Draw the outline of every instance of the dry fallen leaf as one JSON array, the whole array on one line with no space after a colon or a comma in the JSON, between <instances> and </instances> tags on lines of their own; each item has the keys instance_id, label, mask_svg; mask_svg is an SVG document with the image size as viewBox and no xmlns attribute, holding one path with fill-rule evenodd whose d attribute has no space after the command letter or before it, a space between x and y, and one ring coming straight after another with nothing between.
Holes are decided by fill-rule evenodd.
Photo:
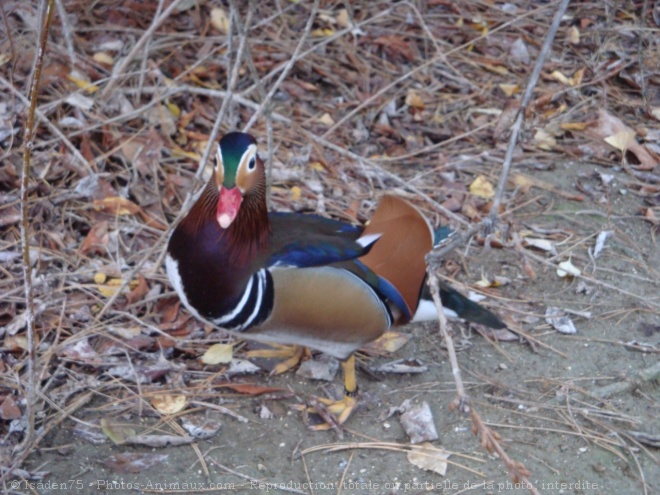
<instances>
[{"instance_id":1,"label":"dry fallen leaf","mask_svg":"<svg viewBox=\"0 0 660 495\"><path fill-rule=\"evenodd\" d=\"M426 442L421 444L413 446L407 456L410 463L420 468L428 471L432 471L442 476L446 474L448 463L445 461L450 457L449 453L442 451L435 447L430 442Z\"/></svg>"},{"instance_id":2,"label":"dry fallen leaf","mask_svg":"<svg viewBox=\"0 0 660 495\"><path fill-rule=\"evenodd\" d=\"M411 404L409 400L406 400L399 409L403 411L399 419L402 426L409 438L412 444L420 444L424 442L433 441L438 439L438 435L435 426L432 413L429 405L425 400L420 404L415 405Z\"/></svg>"},{"instance_id":3,"label":"dry fallen leaf","mask_svg":"<svg viewBox=\"0 0 660 495\"><path fill-rule=\"evenodd\" d=\"M202 363L208 365L227 364L232 361L233 353L233 346L229 344L223 344L219 343L211 346L204 354L201 359Z\"/></svg>"},{"instance_id":4,"label":"dry fallen leaf","mask_svg":"<svg viewBox=\"0 0 660 495\"><path fill-rule=\"evenodd\" d=\"M187 405L187 400L186 396L181 394L177 395L167 394L159 394L151 397L151 403L156 410L160 413L169 415L177 413L183 410Z\"/></svg>"},{"instance_id":5,"label":"dry fallen leaf","mask_svg":"<svg viewBox=\"0 0 660 495\"><path fill-rule=\"evenodd\" d=\"M228 34L230 27L230 21L225 10L219 7L216 7L211 10L211 25L218 31L223 34Z\"/></svg>"},{"instance_id":6,"label":"dry fallen leaf","mask_svg":"<svg viewBox=\"0 0 660 495\"><path fill-rule=\"evenodd\" d=\"M402 347L409 341L411 337L410 335L394 331L388 331L377 339L365 345L361 349L369 353L376 354L381 354L394 353Z\"/></svg>"},{"instance_id":7,"label":"dry fallen leaf","mask_svg":"<svg viewBox=\"0 0 660 495\"><path fill-rule=\"evenodd\" d=\"M658 161L651 155L644 145L641 144L634 138L635 132L620 119L610 114L605 109L600 109L598 121L595 126L590 127L584 132L590 137L604 140L609 144L622 151L629 151L634 154L640 163L640 169L647 170L651 170L658 165ZM632 138L629 137L632 132Z\"/></svg>"},{"instance_id":8,"label":"dry fallen leaf","mask_svg":"<svg viewBox=\"0 0 660 495\"><path fill-rule=\"evenodd\" d=\"M66 76L68 80L72 82L79 88L84 90L88 93L93 93L99 90L99 86L96 85L78 76L78 74L71 73Z\"/></svg>"},{"instance_id":9,"label":"dry fallen leaf","mask_svg":"<svg viewBox=\"0 0 660 495\"><path fill-rule=\"evenodd\" d=\"M551 73L551 77L557 81L567 86L570 86L570 79L562 73L556 70Z\"/></svg>"},{"instance_id":10,"label":"dry fallen leaf","mask_svg":"<svg viewBox=\"0 0 660 495\"><path fill-rule=\"evenodd\" d=\"M469 192L477 196L488 199L494 196L494 190L493 186L483 175L479 175L469 186Z\"/></svg>"},{"instance_id":11,"label":"dry fallen leaf","mask_svg":"<svg viewBox=\"0 0 660 495\"><path fill-rule=\"evenodd\" d=\"M629 147L635 139L636 132L631 129L626 129L605 138L603 140L620 151L624 153Z\"/></svg>"},{"instance_id":12,"label":"dry fallen leaf","mask_svg":"<svg viewBox=\"0 0 660 495\"><path fill-rule=\"evenodd\" d=\"M555 307L548 307L545 314L545 321L562 334L575 334L577 331L571 319L566 314L566 313L559 308Z\"/></svg>"},{"instance_id":13,"label":"dry fallen leaf","mask_svg":"<svg viewBox=\"0 0 660 495\"><path fill-rule=\"evenodd\" d=\"M111 66L114 64L114 60L112 56L109 54L105 52L97 52L91 57L97 62L106 65Z\"/></svg>"},{"instance_id":14,"label":"dry fallen leaf","mask_svg":"<svg viewBox=\"0 0 660 495\"><path fill-rule=\"evenodd\" d=\"M327 126L332 126L335 122L332 118L329 113L325 113L322 115L317 120L317 121Z\"/></svg>"},{"instance_id":15,"label":"dry fallen leaf","mask_svg":"<svg viewBox=\"0 0 660 495\"><path fill-rule=\"evenodd\" d=\"M128 199L117 196L109 197L99 200L95 200L93 204L95 209L98 211L102 211L113 214L122 216L125 215L134 215L140 211L140 207Z\"/></svg>"},{"instance_id":16,"label":"dry fallen leaf","mask_svg":"<svg viewBox=\"0 0 660 495\"><path fill-rule=\"evenodd\" d=\"M110 237L108 231L108 221L101 221L93 226L85 238L79 249L79 253L82 255L86 255L92 252L97 255L101 255L105 254L107 245L108 245ZM95 283L103 283L104 281Z\"/></svg>"},{"instance_id":17,"label":"dry fallen leaf","mask_svg":"<svg viewBox=\"0 0 660 495\"><path fill-rule=\"evenodd\" d=\"M569 276L576 276L581 274L581 271L570 262L570 260L559 263L557 271L557 275L563 278Z\"/></svg>"},{"instance_id":18,"label":"dry fallen leaf","mask_svg":"<svg viewBox=\"0 0 660 495\"><path fill-rule=\"evenodd\" d=\"M568 30L567 35L567 41L572 44L576 44L576 45L580 43L580 33L579 29L575 26L571 26Z\"/></svg>"},{"instance_id":19,"label":"dry fallen leaf","mask_svg":"<svg viewBox=\"0 0 660 495\"><path fill-rule=\"evenodd\" d=\"M336 17L336 19L338 26L345 29L351 26L350 20L349 18L347 9L343 8L341 9L340 9Z\"/></svg>"},{"instance_id":20,"label":"dry fallen leaf","mask_svg":"<svg viewBox=\"0 0 660 495\"><path fill-rule=\"evenodd\" d=\"M550 133L543 129L537 129L534 138L535 143L538 148L544 150L549 151L553 149L556 145L556 139Z\"/></svg>"},{"instance_id":21,"label":"dry fallen leaf","mask_svg":"<svg viewBox=\"0 0 660 495\"><path fill-rule=\"evenodd\" d=\"M425 107L424 102L420 96L413 90L409 90L407 94L405 99L405 103L411 107L422 111Z\"/></svg>"},{"instance_id":22,"label":"dry fallen leaf","mask_svg":"<svg viewBox=\"0 0 660 495\"><path fill-rule=\"evenodd\" d=\"M515 84L506 84L502 83L497 86L504 92L506 96L511 97L515 94L517 94L520 90L520 89L519 85Z\"/></svg>"}]
</instances>

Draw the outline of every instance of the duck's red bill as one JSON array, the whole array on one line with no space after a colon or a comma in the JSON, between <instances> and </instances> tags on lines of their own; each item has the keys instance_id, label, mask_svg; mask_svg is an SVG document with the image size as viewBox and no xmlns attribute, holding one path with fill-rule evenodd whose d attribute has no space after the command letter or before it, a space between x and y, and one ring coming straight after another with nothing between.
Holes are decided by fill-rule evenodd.
<instances>
[{"instance_id":1,"label":"duck's red bill","mask_svg":"<svg viewBox=\"0 0 660 495\"><path fill-rule=\"evenodd\" d=\"M237 186L229 190L223 186L220 189L220 196L218 201L217 214L217 220L221 228L225 229L229 227L237 216L243 197Z\"/></svg>"}]
</instances>

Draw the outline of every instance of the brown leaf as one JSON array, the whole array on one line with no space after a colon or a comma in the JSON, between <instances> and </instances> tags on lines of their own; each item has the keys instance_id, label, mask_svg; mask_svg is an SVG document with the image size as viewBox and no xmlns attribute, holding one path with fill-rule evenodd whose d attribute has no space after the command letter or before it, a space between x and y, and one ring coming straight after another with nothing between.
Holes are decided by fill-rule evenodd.
<instances>
[{"instance_id":1,"label":"brown leaf","mask_svg":"<svg viewBox=\"0 0 660 495\"><path fill-rule=\"evenodd\" d=\"M21 417L21 411L13 397L11 395L7 395L4 399L0 405L0 417L4 420L12 420L17 419Z\"/></svg>"},{"instance_id":2,"label":"brown leaf","mask_svg":"<svg viewBox=\"0 0 660 495\"><path fill-rule=\"evenodd\" d=\"M81 245L79 251L79 255L86 255L91 252L98 255L102 255L106 252L106 248L109 241L108 226L108 221L101 221L92 227L88 234Z\"/></svg>"},{"instance_id":3,"label":"brown leaf","mask_svg":"<svg viewBox=\"0 0 660 495\"><path fill-rule=\"evenodd\" d=\"M180 305L180 301L178 297L170 297L168 298L164 298L159 300L157 304L155 309L157 313L161 314L161 322L166 323L171 323L175 321L178 315Z\"/></svg>"},{"instance_id":4,"label":"brown leaf","mask_svg":"<svg viewBox=\"0 0 660 495\"><path fill-rule=\"evenodd\" d=\"M628 126L619 118L610 114L605 109L600 109L598 121L595 126L590 127L585 133L589 136L596 139L605 141L617 148L627 150L634 154L640 163L640 169L645 170L652 170L659 162L647 149L644 145L639 143L634 137L636 132Z\"/></svg>"},{"instance_id":5,"label":"brown leaf","mask_svg":"<svg viewBox=\"0 0 660 495\"><path fill-rule=\"evenodd\" d=\"M128 304L133 304L141 300L149 291L149 287L146 280L142 274L138 274L138 283L126 296Z\"/></svg>"},{"instance_id":6,"label":"brown leaf","mask_svg":"<svg viewBox=\"0 0 660 495\"><path fill-rule=\"evenodd\" d=\"M21 216L19 209L15 207L6 208L0 209L0 227L4 227L20 222Z\"/></svg>"},{"instance_id":7,"label":"brown leaf","mask_svg":"<svg viewBox=\"0 0 660 495\"><path fill-rule=\"evenodd\" d=\"M381 36L373 40L373 43L382 47L387 54L393 57L402 57L409 61L415 61L415 54L409 43L400 36L396 35L387 35L385 36Z\"/></svg>"}]
</instances>

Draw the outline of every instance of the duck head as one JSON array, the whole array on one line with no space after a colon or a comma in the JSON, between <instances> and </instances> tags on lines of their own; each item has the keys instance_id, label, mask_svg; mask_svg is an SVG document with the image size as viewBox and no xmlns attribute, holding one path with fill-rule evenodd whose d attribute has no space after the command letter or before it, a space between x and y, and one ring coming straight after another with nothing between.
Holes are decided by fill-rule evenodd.
<instances>
[{"instance_id":1,"label":"duck head","mask_svg":"<svg viewBox=\"0 0 660 495\"><path fill-rule=\"evenodd\" d=\"M232 132L227 134L220 140L217 151L214 172L214 176L219 195L217 206L216 219L221 229L228 229L237 217L243 201L251 199L261 201L265 198L265 174L263 162L258 158L256 140L250 134L239 132Z\"/></svg>"}]
</instances>

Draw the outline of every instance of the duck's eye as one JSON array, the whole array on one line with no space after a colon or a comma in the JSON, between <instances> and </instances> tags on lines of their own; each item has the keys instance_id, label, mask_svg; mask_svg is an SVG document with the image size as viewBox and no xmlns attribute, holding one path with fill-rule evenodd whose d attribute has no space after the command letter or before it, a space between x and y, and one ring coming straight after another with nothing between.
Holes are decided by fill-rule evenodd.
<instances>
[{"instance_id":1,"label":"duck's eye","mask_svg":"<svg viewBox=\"0 0 660 495\"><path fill-rule=\"evenodd\" d=\"M247 166L248 171L254 171L256 167L256 159L255 157L251 157L248 163L248 168Z\"/></svg>"}]
</instances>

